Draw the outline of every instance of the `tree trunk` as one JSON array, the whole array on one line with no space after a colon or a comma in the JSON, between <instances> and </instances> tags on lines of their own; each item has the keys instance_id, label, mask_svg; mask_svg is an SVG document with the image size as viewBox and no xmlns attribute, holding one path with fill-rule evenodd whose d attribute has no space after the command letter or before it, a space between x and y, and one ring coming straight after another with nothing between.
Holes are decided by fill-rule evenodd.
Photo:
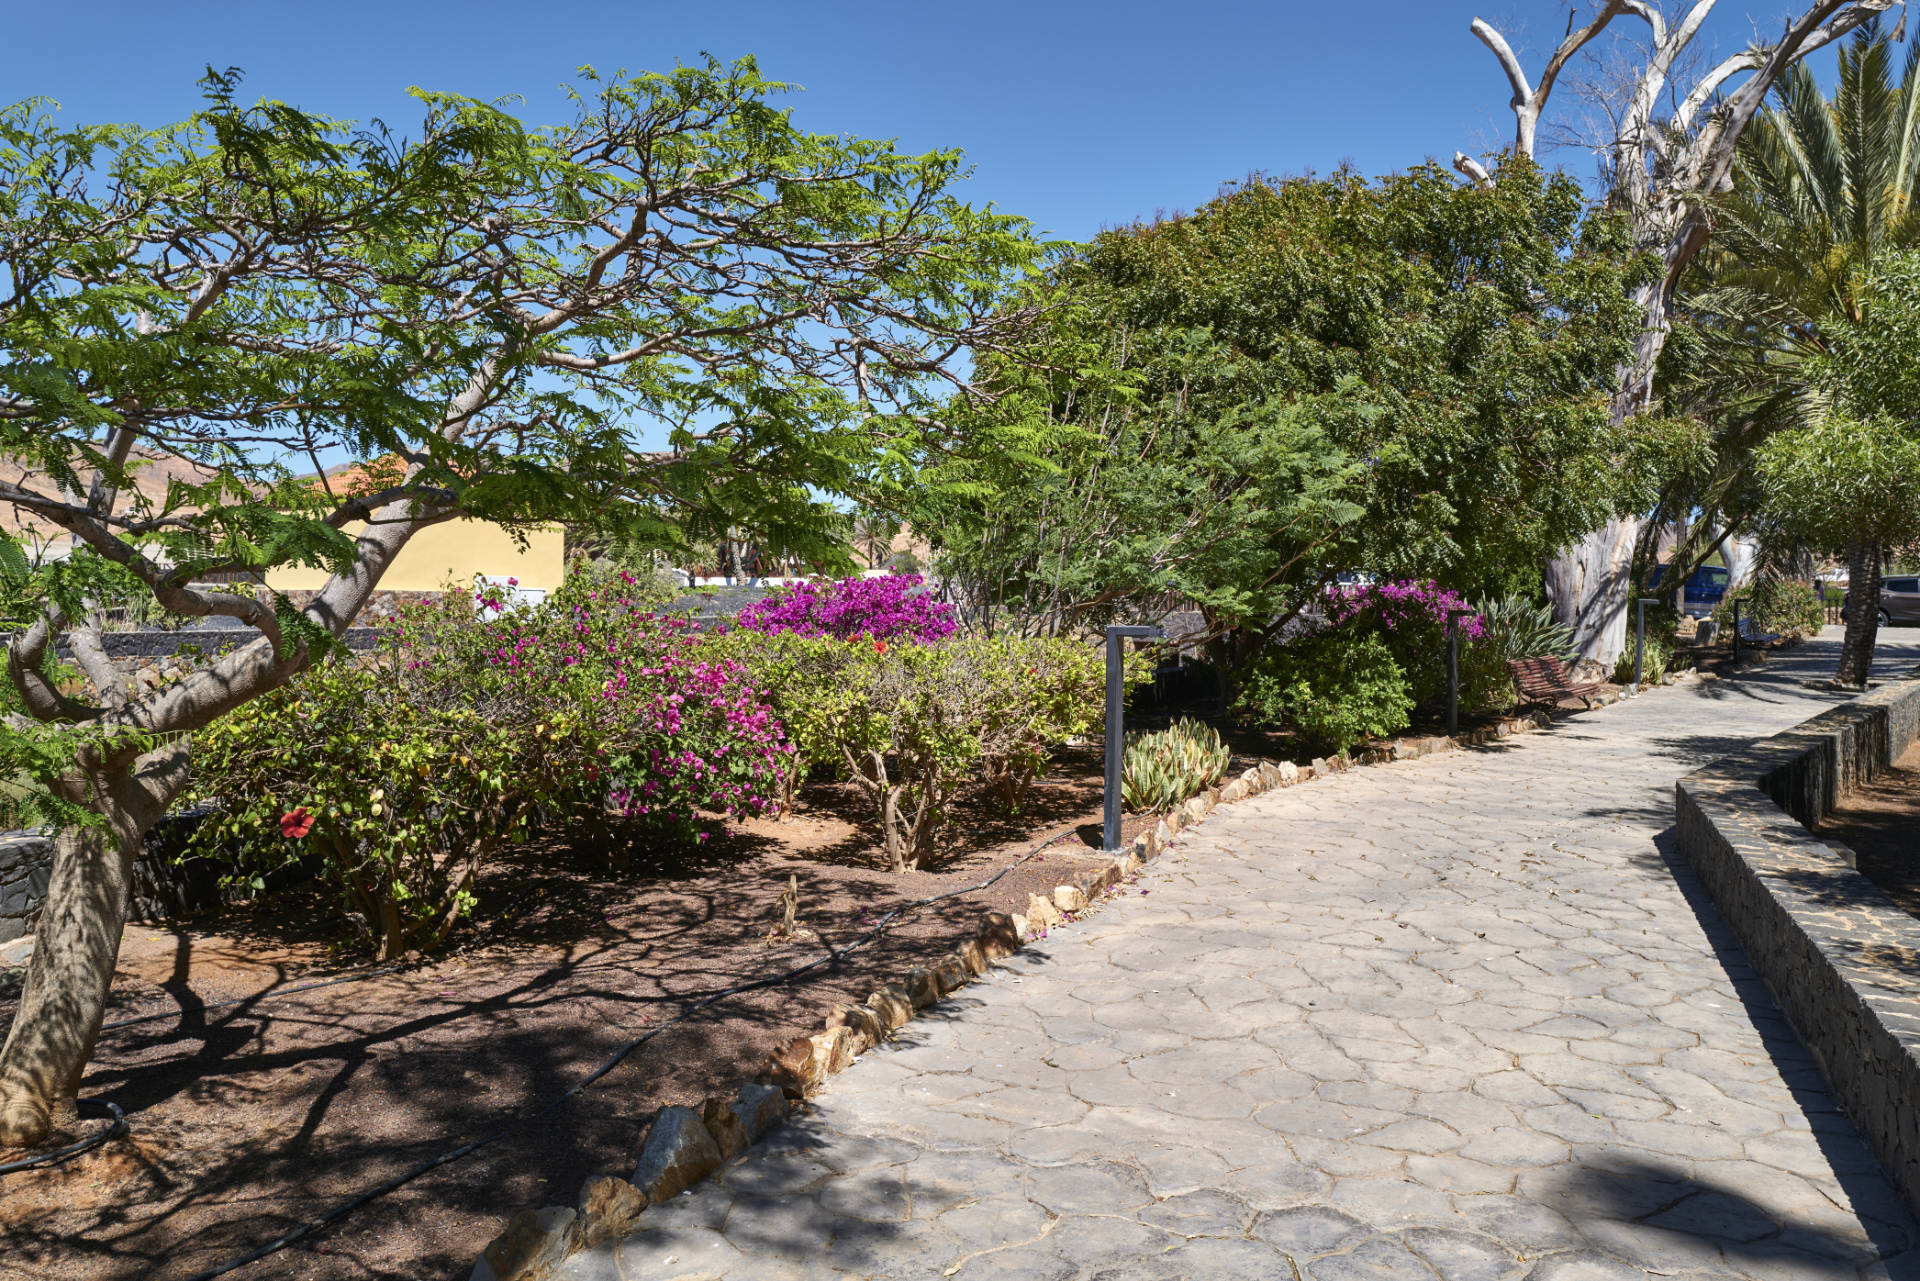
<instances>
[{"instance_id":1,"label":"tree trunk","mask_svg":"<svg viewBox=\"0 0 1920 1281\"><path fill-rule=\"evenodd\" d=\"M1728 538L1722 548L1723 558L1729 571L1729 577L1727 587L1729 591L1748 585L1753 581L1758 566L1760 549L1758 540L1748 535L1734 534Z\"/></svg>"},{"instance_id":2,"label":"tree trunk","mask_svg":"<svg viewBox=\"0 0 1920 1281\"><path fill-rule=\"evenodd\" d=\"M1636 518L1614 518L1547 563L1546 589L1558 622L1571 629L1577 657L1594 659L1609 670L1625 646L1633 553L1640 523Z\"/></svg>"},{"instance_id":3,"label":"tree trunk","mask_svg":"<svg viewBox=\"0 0 1920 1281\"><path fill-rule=\"evenodd\" d=\"M132 865L146 833L165 812L186 780L184 744L162 750L135 774L120 768L67 780L68 799L88 804L107 821L105 828L67 829L56 835L47 894L36 926L34 947L23 992L0 1057L0 1148L32 1146L73 1125L78 1086L97 1040L129 908Z\"/></svg>"},{"instance_id":4,"label":"tree trunk","mask_svg":"<svg viewBox=\"0 0 1920 1281\"><path fill-rule=\"evenodd\" d=\"M1881 576L1881 549L1877 542L1856 539L1849 546L1849 597L1841 653L1835 678L1838 684L1863 689L1868 679L1877 637Z\"/></svg>"}]
</instances>

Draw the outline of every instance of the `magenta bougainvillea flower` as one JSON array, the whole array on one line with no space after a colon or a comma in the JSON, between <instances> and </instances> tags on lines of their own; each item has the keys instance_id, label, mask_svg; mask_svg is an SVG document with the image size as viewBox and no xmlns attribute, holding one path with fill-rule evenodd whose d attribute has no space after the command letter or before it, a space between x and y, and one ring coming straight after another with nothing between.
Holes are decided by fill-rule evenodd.
<instances>
[{"instance_id":1,"label":"magenta bougainvillea flower","mask_svg":"<svg viewBox=\"0 0 1920 1281\"><path fill-rule=\"evenodd\" d=\"M920 575L908 574L844 579L825 584L799 583L742 610L736 621L741 628L766 633L791 632L806 636L826 636L849 640L865 637L876 642L899 641L931 643L951 635L957 628L952 605L925 593Z\"/></svg>"},{"instance_id":2,"label":"magenta bougainvillea flower","mask_svg":"<svg viewBox=\"0 0 1920 1281\"><path fill-rule=\"evenodd\" d=\"M1326 612L1328 623L1337 625L1369 613L1377 618L1384 629L1392 631L1414 620L1430 621L1444 628L1449 612L1471 609L1459 593L1439 587L1433 580L1403 580L1389 583L1360 586L1336 586L1329 588ZM1478 614L1468 612L1458 623L1460 634L1469 640L1482 638L1486 631Z\"/></svg>"}]
</instances>

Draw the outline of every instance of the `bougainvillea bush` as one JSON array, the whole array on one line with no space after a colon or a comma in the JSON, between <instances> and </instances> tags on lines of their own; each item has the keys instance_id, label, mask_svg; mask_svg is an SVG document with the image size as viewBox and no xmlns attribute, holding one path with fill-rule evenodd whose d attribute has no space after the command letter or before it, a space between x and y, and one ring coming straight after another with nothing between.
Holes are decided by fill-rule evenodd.
<instances>
[{"instance_id":1,"label":"bougainvillea bush","mask_svg":"<svg viewBox=\"0 0 1920 1281\"><path fill-rule=\"evenodd\" d=\"M647 613L618 580L562 592L539 606L510 604L489 588L404 610L374 655L336 657L195 737L196 790L219 809L204 829L207 850L240 844L255 862L317 855L323 874L371 926L383 957L438 942L468 909L477 866L503 842L524 835L537 820L598 840L611 851L616 831L705 840L713 821L768 812L778 806L793 753L776 716L738 663L699 654L688 623Z\"/></svg>"},{"instance_id":2,"label":"bougainvillea bush","mask_svg":"<svg viewBox=\"0 0 1920 1281\"><path fill-rule=\"evenodd\" d=\"M770 633L795 633L803 636L929 643L951 636L957 628L953 607L925 592L923 579L918 574L891 574L882 576L848 578L824 584L805 582L790 586L741 611L736 624L742 629Z\"/></svg>"},{"instance_id":3,"label":"bougainvillea bush","mask_svg":"<svg viewBox=\"0 0 1920 1281\"><path fill-rule=\"evenodd\" d=\"M1376 634L1403 672L1415 706L1443 696L1446 688L1446 618L1451 611L1466 611L1457 623L1463 653L1486 633L1480 618L1463 597L1428 580L1406 580L1387 583L1330 588L1324 611L1328 626Z\"/></svg>"}]
</instances>

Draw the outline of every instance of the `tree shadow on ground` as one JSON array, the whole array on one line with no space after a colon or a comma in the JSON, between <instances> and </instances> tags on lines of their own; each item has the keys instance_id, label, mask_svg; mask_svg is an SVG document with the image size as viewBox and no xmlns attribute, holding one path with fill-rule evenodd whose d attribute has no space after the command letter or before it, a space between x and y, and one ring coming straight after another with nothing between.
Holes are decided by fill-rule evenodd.
<instances>
[{"instance_id":1,"label":"tree shadow on ground","mask_svg":"<svg viewBox=\"0 0 1920 1281\"><path fill-rule=\"evenodd\" d=\"M783 855L762 841L662 853L611 873L591 851L530 850L497 868L484 905L502 927L430 962L298 994L282 990L311 976L294 965L256 964L230 1004L189 933L179 931L145 991L118 1013L163 1016L107 1032L81 1092L118 1101L133 1119L132 1135L58 1169L9 1177L0 1209L0 1278L182 1278L228 1261L445 1152L500 1131L506 1137L412 1182L242 1275L406 1278L463 1275L508 1212L541 1204L570 1204L583 1177L629 1171L646 1120L661 1102L695 1102L755 1075L774 1044L821 1025L834 1002L855 1001L972 936L982 907L1052 888L1063 860L1035 861L985 895L968 888L1013 858L989 846L947 873L900 876ZM801 885L801 920L815 940L768 941L790 876ZM738 993L663 1031L668 1021L726 988L820 962L795 983ZM843 951L892 906L952 890L961 896L918 909L850 956ZM651 1036L588 1090L553 1103L630 1042ZM264 925L248 946L275 941Z\"/></svg>"},{"instance_id":2,"label":"tree shadow on ground","mask_svg":"<svg viewBox=\"0 0 1920 1281\"><path fill-rule=\"evenodd\" d=\"M1654 839L1657 855L1681 893L1754 1028L1880 1257L1891 1257L1913 1248L1920 1239L1912 1216L1893 1189L1869 1149L1830 1091L1814 1056L1801 1041L1746 955L1745 949L1678 848L1675 829L1669 826ZM1780 1249L1814 1249L1824 1234L1819 1229L1789 1224L1760 1232L1761 1220L1774 1221L1739 1193L1671 1171L1660 1180L1679 1189L1664 1205L1675 1206L1704 1191L1718 1199L1699 1202L1699 1207L1716 1206L1715 1214L1688 1213L1663 1226L1703 1237L1720 1232L1731 1251L1745 1248L1754 1259L1768 1257L1754 1243L1775 1239ZM1614 1196L1622 1185L1593 1183L1597 1196ZM1715 1228L1716 1217L1727 1218L1728 1228ZM1915 1263L1907 1276L1920 1277L1920 1263ZM1828 1246L1841 1250L1844 1244L1830 1239ZM1845 1250L1831 1257L1851 1257Z\"/></svg>"}]
</instances>

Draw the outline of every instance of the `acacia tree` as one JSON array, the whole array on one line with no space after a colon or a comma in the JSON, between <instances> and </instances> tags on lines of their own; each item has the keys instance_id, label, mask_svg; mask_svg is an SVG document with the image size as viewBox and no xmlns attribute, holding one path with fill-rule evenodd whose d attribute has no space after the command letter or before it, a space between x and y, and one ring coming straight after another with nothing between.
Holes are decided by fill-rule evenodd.
<instances>
[{"instance_id":1,"label":"acacia tree","mask_svg":"<svg viewBox=\"0 0 1920 1281\"><path fill-rule=\"evenodd\" d=\"M73 1118L75 1092L96 1037L126 913L131 860L186 781L190 733L294 676L351 623L412 533L441 520L670 520L696 507L720 523L746 508L800 549L831 549L839 516L814 496L840 490L930 422L964 378L953 358L998 347L1024 318L994 304L1035 252L1024 222L955 200L958 153L902 154L891 145L799 131L751 62L711 63L666 74L585 80L567 124L535 129L478 100L425 92L419 137L406 141L271 103L239 105L233 75L208 77L208 108L172 128L58 128L37 102L0 114L0 502L71 536L73 552L31 579L32 622L11 637L7 670L21 710L0 735L6 765L37 776L61 821L28 977L0 1059L0 1146L37 1143ZM252 640L159 689L134 689L108 662L91 608L93 586L113 575L136 582L173 615L229 617L253 629ZM310 602L201 586L217 571L263 572L291 562L326 567L331 576ZM295 476L341 456L385 460L351 493ZM133 486L138 468L155 460L187 465L160 498ZM87 683L64 689L47 671L61 636ZM666 449L641 450L643 428L664 432Z\"/></svg>"},{"instance_id":2,"label":"acacia tree","mask_svg":"<svg viewBox=\"0 0 1920 1281\"><path fill-rule=\"evenodd\" d=\"M1631 293L1643 323L1632 353L1619 367L1612 411L1616 422L1625 422L1652 407L1655 370L1671 329L1676 286L1712 230L1711 199L1729 181L1739 140L1777 79L1800 59L1893 7L1897 0L1814 0L1787 21L1779 37L1724 58L1687 87L1672 80L1718 0L1695 0L1672 22L1648 0L1605 0L1583 26L1570 25L1534 83L1501 33L1476 16L1470 29L1494 53L1509 81L1516 124L1513 153L1532 157L1545 105L1569 63L1621 17L1637 19L1648 28L1644 56L1632 74L1604 155L1610 202L1627 218L1637 247L1658 255L1662 268ZM1547 588L1561 622L1573 629L1578 653L1610 665L1624 646L1633 552L1640 520L1627 508L1547 562ZM1478 161L1456 152L1455 165L1479 182L1495 180Z\"/></svg>"}]
</instances>

